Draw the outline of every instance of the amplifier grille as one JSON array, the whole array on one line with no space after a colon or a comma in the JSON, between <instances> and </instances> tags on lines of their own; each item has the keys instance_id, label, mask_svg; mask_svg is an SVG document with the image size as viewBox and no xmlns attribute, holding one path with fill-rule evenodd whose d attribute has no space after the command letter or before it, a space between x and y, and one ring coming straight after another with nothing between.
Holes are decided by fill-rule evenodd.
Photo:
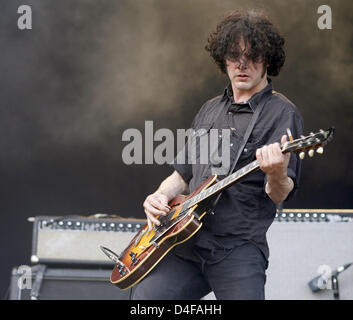
<instances>
[{"instance_id":1,"label":"amplifier grille","mask_svg":"<svg viewBox=\"0 0 353 320\"><path fill-rule=\"evenodd\" d=\"M139 229L145 224L145 220L129 219L98 219L83 217L71 219L63 217L59 218L47 217L35 217L34 220L32 246L32 254L31 261L34 263L60 264L64 263L76 264L113 265L103 253L100 249L101 245L110 249L119 255L125 249Z\"/></svg>"}]
</instances>

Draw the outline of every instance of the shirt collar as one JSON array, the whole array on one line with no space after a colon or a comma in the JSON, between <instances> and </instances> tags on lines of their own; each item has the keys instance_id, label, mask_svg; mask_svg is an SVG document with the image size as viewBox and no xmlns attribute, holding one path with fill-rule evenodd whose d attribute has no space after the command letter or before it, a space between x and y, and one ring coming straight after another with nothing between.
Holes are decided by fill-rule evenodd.
<instances>
[{"instance_id":1,"label":"shirt collar","mask_svg":"<svg viewBox=\"0 0 353 320\"><path fill-rule=\"evenodd\" d=\"M255 111L257 106L261 100L268 92L272 92L273 88L272 84L272 80L269 78L267 78L268 82L267 86L265 88L251 96L251 97L248 101L240 103L234 103L233 97L233 93L231 83L229 83L227 87L224 89L224 93L222 99L222 101L226 99L232 102L232 104L238 105L242 105L247 104L249 105L252 111Z\"/></svg>"}]
</instances>

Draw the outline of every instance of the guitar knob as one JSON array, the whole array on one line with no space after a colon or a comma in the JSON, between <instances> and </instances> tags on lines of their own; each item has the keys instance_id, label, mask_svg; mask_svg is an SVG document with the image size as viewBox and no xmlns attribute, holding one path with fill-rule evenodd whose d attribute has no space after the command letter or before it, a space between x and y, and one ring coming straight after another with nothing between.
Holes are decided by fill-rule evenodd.
<instances>
[{"instance_id":1,"label":"guitar knob","mask_svg":"<svg viewBox=\"0 0 353 320\"><path fill-rule=\"evenodd\" d=\"M314 150L312 149L311 148L308 152L309 157L313 157L314 153Z\"/></svg>"},{"instance_id":2,"label":"guitar knob","mask_svg":"<svg viewBox=\"0 0 353 320\"><path fill-rule=\"evenodd\" d=\"M299 157L302 161L303 160L305 156L305 152L301 152L299 153Z\"/></svg>"},{"instance_id":3,"label":"guitar knob","mask_svg":"<svg viewBox=\"0 0 353 320\"><path fill-rule=\"evenodd\" d=\"M323 154L324 149L322 148L324 147L320 147L315 151L319 154Z\"/></svg>"}]
</instances>

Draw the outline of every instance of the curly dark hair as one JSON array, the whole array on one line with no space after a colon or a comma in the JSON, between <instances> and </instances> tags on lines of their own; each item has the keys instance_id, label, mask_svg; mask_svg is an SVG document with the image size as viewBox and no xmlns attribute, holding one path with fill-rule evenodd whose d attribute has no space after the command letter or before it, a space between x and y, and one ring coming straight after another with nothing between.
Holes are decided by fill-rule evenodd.
<instances>
[{"instance_id":1,"label":"curly dark hair","mask_svg":"<svg viewBox=\"0 0 353 320\"><path fill-rule=\"evenodd\" d=\"M235 11L222 20L217 26L216 31L209 36L207 44L205 48L210 54L222 72L226 75L226 65L225 60L228 59L233 61L237 60L244 55L249 60L255 62L259 62L263 61L265 66L267 66L267 74L270 76L277 76L285 60L285 53L283 48L285 41L283 37L279 34L276 28L264 14L258 12L252 11L243 12L239 11ZM245 52L242 51L239 45L240 39L243 39L245 44Z\"/></svg>"}]
</instances>

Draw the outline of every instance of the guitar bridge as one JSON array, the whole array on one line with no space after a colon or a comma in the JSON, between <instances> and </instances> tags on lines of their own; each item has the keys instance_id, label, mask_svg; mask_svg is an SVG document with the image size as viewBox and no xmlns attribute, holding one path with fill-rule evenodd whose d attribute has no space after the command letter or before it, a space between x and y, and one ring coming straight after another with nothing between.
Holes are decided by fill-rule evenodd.
<instances>
[{"instance_id":1,"label":"guitar bridge","mask_svg":"<svg viewBox=\"0 0 353 320\"><path fill-rule=\"evenodd\" d=\"M159 245L154 241L151 242L151 243L154 247L158 249L159 247Z\"/></svg>"}]
</instances>

